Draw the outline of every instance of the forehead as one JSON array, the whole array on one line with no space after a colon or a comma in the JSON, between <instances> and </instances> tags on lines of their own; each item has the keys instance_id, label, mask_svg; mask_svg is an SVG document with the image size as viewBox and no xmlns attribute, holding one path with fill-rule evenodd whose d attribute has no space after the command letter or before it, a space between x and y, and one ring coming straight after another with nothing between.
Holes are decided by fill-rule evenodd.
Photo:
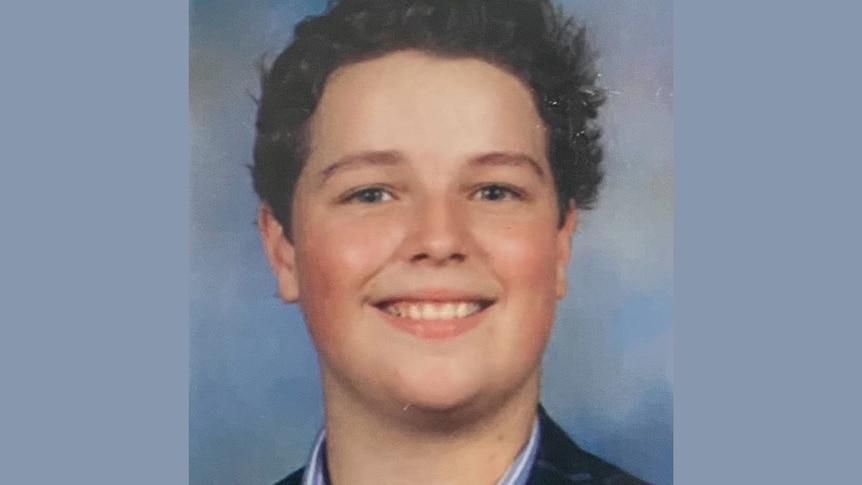
<instances>
[{"instance_id":1,"label":"forehead","mask_svg":"<svg viewBox=\"0 0 862 485\"><path fill-rule=\"evenodd\" d=\"M522 152L541 159L545 159L545 129L534 103L532 94L520 79L498 67L477 58L442 58L415 51L401 51L371 60L340 67L327 80L320 102L311 122L309 163L336 158L353 151L374 151L395 150L410 154L421 154L448 157L494 151Z\"/></svg>"}]
</instances>

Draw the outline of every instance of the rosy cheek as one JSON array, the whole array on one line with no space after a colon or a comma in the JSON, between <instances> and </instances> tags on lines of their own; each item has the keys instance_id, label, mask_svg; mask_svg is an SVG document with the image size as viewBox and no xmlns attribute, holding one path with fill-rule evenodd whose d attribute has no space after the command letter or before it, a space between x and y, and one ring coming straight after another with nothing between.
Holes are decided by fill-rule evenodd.
<instances>
[{"instance_id":1,"label":"rosy cheek","mask_svg":"<svg viewBox=\"0 0 862 485\"><path fill-rule=\"evenodd\" d=\"M315 219L324 223L307 227L303 234L304 246L301 261L303 281L308 284L309 295L305 302L306 306L318 305L322 307L337 308L333 303L355 304L362 299L363 284L384 265L392 251L393 241L396 237L393 229L386 224L379 221L370 222L362 218L338 217L327 216Z\"/></svg>"},{"instance_id":2,"label":"rosy cheek","mask_svg":"<svg viewBox=\"0 0 862 485\"><path fill-rule=\"evenodd\" d=\"M512 224L493 233L489 232L482 238L486 240L483 246L492 248L491 256L494 261L493 265L496 271L505 274L504 281L516 285L541 290L552 288L555 282L554 239L545 235L550 233L547 228L534 224Z\"/></svg>"},{"instance_id":3,"label":"rosy cheek","mask_svg":"<svg viewBox=\"0 0 862 485\"><path fill-rule=\"evenodd\" d=\"M363 221L352 221L344 224L339 232L339 249L343 263L352 272L365 274L372 273L378 268L385 263L392 251L394 240L397 236L389 225L382 221L374 223Z\"/></svg>"}]
</instances>

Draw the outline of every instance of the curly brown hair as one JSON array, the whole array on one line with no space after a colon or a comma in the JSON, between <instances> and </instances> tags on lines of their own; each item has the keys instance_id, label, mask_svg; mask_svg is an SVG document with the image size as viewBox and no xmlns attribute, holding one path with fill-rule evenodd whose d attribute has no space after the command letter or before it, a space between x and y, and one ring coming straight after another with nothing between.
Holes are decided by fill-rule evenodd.
<instances>
[{"instance_id":1,"label":"curly brown hair","mask_svg":"<svg viewBox=\"0 0 862 485\"><path fill-rule=\"evenodd\" d=\"M598 86L593 53L587 42L585 31L547 0L342 0L331 3L324 15L308 17L296 26L292 41L268 68L263 68L252 173L255 190L262 201L268 204L289 238L293 192L307 156L308 125L322 94L328 76L341 66L380 57L392 52L411 49L446 58L479 58L514 74L530 88L538 111L547 127L549 159L557 193L561 222L571 201L580 209L589 209L595 200L602 178L600 132L595 120L606 93Z\"/></svg>"}]
</instances>

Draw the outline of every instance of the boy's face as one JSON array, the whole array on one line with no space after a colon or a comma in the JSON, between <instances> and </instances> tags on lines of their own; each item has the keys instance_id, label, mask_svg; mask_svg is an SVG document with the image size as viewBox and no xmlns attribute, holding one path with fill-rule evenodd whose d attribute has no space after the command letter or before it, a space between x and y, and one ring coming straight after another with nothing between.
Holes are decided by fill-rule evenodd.
<instances>
[{"instance_id":1,"label":"boy's face","mask_svg":"<svg viewBox=\"0 0 862 485\"><path fill-rule=\"evenodd\" d=\"M326 397L352 399L386 411L412 406L441 412L466 406L494 405L520 392L536 392L541 358L552 324L556 302L565 292L565 271L575 216L571 210L560 229L552 175L546 156L545 131L528 89L515 77L479 59L439 59L416 52L401 52L341 68L330 77L311 124L309 157L297 184L293 206L292 244L282 237L280 227L265 209L261 211L261 232L284 301L299 301L318 354Z\"/></svg>"}]
</instances>

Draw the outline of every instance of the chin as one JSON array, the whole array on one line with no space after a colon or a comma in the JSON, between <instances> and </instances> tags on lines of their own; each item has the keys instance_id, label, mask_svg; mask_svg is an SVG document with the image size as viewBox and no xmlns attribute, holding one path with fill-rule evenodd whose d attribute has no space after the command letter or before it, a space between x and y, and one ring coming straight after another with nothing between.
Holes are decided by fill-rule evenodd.
<instances>
[{"instance_id":1,"label":"chin","mask_svg":"<svg viewBox=\"0 0 862 485\"><path fill-rule=\"evenodd\" d=\"M481 398L484 391L482 384L476 377L466 373L452 373L450 369L429 369L415 369L411 372L403 368L395 381L390 381L389 392L384 392L394 398L404 408L438 414L454 412L467 407Z\"/></svg>"},{"instance_id":2,"label":"chin","mask_svg":"<svg viewBox=\"0 0 862 485\"><path fill-rule=\"evenodd\" d=\"M412 361L402 361L388 383L380 382L383 386L378 396L387 395L399 405L398 412L405 407L413 410L438 415L464 415L486 414L493 409L504 405L508 402L521 399L532 392L538 381L538 370L519 373L509 368L507 373L502 369L489 368L488 364L464 356L456 357L448 354L444 359L425 359L414 357Z\"/></svg>"},{"instance_id":3,"label":"chin","mask_svg":"<svg viewBox=\"0 0 862 485\"><path fill-rule=\"evenodd\" d=\"M404 403L397 411L418 425L424 422L442 431L448 428L447 423L454 427L462 427L466 423L475 423L482 417L492 414L492 410L504 404L514 393L492 388L468 377L459 381L450 377L434 379L426 375L425 378L399 389L399 402Z\"/></svg>"},{"instance_id":4,"label":"chin","mask_svg":"<svg viewBox=\"0 0 862 485\"><path fill-rule=\"evenodd\" d=\"M437 389L435 390L426 390L409 394L404 401L407 408L431 413L442 414L457 412L473 407L474 403L481 400L476 394L472 394L455 392L447 392L444 390Z\"/></svg>"}]
</instances>

